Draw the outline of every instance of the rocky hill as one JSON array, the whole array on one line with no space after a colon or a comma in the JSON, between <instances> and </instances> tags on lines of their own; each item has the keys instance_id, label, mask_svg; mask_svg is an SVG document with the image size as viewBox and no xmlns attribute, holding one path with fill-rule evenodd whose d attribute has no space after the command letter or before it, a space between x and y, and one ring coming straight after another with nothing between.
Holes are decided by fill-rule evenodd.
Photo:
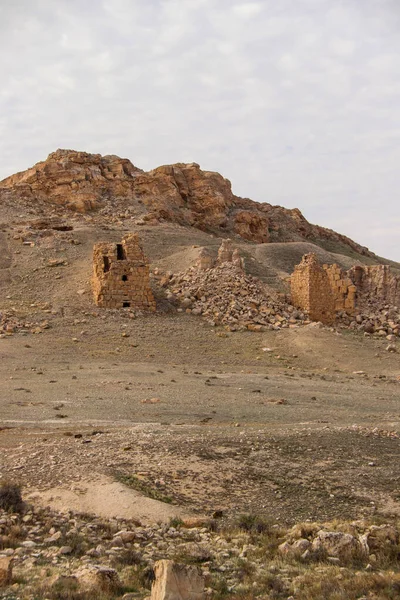
<instances>
[{"instance_id":1,"label":"rocky hill","mask_svg":"<svg viewBox=\"0 0 400 600\"><path fill-rule=\"evenodd\" d=\"M0 182L0 200L7 194L34 204L43 202L76 212L85 213L96 211L105 214L126 211L130 218L135 217L149 223L167 221L222 235L238 236L243 239L254 243L279 242L311 242L331 251L349 255L374 256L368 249L331 230L310 224L298 209L287 209L267 203L260 203L233 195L230 182L218 173L202 171L197 163L166 165L145 173L127 160L113 155L107 156L60 149L26 171L13 175Z\"/></svg>"}]
</instances>

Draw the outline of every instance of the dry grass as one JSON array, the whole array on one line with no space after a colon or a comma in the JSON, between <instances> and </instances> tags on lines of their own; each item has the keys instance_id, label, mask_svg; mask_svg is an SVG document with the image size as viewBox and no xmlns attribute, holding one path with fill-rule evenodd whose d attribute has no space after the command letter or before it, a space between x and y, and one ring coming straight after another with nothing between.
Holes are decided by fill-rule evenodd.
<instances>
[{"instance_id":1,"label":"dry grass","mask_svg":"<svg viewBox=\"0 0 400 600\"><path fill-rule=\"evenodd\" d=\"M400 597L400 573L355 573L352 571L333 571L322 574L313 572L305 573L300 579L296 585L296 600L358 600L364 596L370 598L379 599L398 600Z\"/></svg>"}]
</instances>

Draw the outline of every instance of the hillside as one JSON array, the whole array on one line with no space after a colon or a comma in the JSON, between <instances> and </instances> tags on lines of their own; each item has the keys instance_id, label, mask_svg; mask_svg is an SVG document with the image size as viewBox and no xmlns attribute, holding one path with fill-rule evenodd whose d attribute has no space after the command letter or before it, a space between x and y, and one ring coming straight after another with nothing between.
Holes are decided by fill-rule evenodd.
<instances>
[{"instance_id":1,"label":"hillside","mask_svg":"<svg viewBox=\"0 0 400 600\"><path fill-rule=\"evenodd\" d=\"M326 599L329 585L336 592L340 574L340 596L356 600L385 585L392 598L397 597L400 515L398 459L400 366L398 356L400 313L394 307L374 305L352 318L343 315L333 328L309 321L308 314L288 304L288 278L304 254L315 253L320 263L337 263L346 271L354 265L388 263L338 233L309 224L299 212L235 197L228 181L216 173L203 172L197 165L173 165L145 173L125 159L59 150L30 170L9 177L0 184L0 377L3 385L0 406L0 452L3 460L0 487L0 573L10 600L147 598L155 560L167 558L202 569L210 600L271 598ZM157 312L145 313L133 308L102 308L93 302L93 245L119 244L137 232L150 265L150 282L157 304ZM27 506L15 515L1 502L3 481L21 486ZM331 538L350 541L355 556L318 548L327 532ZM116 590L97 589L97 573L112 576ZM240 268L230 259L219 260L222 248L234 247ZM214 266L203 271L198 261L206 255ZM86 589L88 577L94 588Z\"/></svg>"},{"instance_id":2,"label":"hillside","mask_svg":"<svg viewBox=\"0 0 400 600\"><path fill-rule=\"evenodd\" d=\"M167 165L145 172L132 164L128 159L59 149L29 169L11 176L0 182L0 202L4 202L7 197L13 202L18 200L30 205L35 212L39 210L46 213L45 205L50 204L53 209L68 209L72 213L95 214L106 219L109 223L122 222L126 224L145 222L151 224L165 221L192 227L222 236L227 235L255 243L283 243L288 242L313 243L328 251L349 256L353 259L373 258L375 263L382 261L368 250L350 239L331 230L309 223L298 209L288 209L266 203L260 203L233 195L230 182L218 173L202 171L197 163Z\"/></svg>"}]
</instances>

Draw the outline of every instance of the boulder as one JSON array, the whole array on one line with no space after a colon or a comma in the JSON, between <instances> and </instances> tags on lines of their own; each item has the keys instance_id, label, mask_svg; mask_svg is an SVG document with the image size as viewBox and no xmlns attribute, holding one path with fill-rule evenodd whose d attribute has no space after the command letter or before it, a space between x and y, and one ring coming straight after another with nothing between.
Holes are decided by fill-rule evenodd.
<instances>
[{"instance_id":1,"label":"boulder","mask_svg":"<svg viewBox=\"0 0 400 600\"><path fill-rule=\"evenodd\" d=\"M399 543L399 535L395 528L389 524L385 524L380 526L371 526L369 531L366 535L366 542L368 546L369 552L376 552L380 550L384 547L390 545L395 545Z\"/></svg>"},{"instance_id":2,"label":"boulder","mask_svg":"<svg viewBox=\"0 0 400 600\"><path fill-rule=\"evenodd\" d=\"M74 574L79 584L83 589L91 591L97 591L95 590L103 591L108 593L117 591L121 585L118 573L115 569L99 566L95 566L91 567L85 567L78 571Z\"/></svg>"},{"instance_id":3,"label":"boulder","mask_svg":"<svg viewBox=\"0 0 400 600\"><path fill-rule=\"evenodd\" d=\"M11 582L12 576L12 565L13 559L10 557L0 557L0 587L7 585Z\"/></svg>"},{"instance_id":4,"label":"boulder","mask_svg":"<svg viewBox=\"0 0 400 600\"><path fill-rule=\"evenodd\" d=\"M278 549L282 554L286 555L299 556L303 555L306 551L310 549L311 545L310 541L304 538L301 538L292 543L285 542L280 545Z\"/></svg>"},{"instance_id":5,"label":"boulder","mask_svg":"<svg viewBox=\"0 0 400 600\"><path fill-rule=\"evenodd\" d=\"M204 600L205 596L204 587L204 578L201 576L197 567L178 564L171 560L161 560L156 563L154 568L155 574L155 580L152 587L151 600Z\"/></svg>"},{"instance_id":6,"label":"boulder","mask_svg":"<svg viewBox=\"0 0 400 600\"><path fill-rule=\"evenodd\" d=\"M316 552L321 551L325 552L329 556L336 557L342 560L351 558L363 552L362 545L355 537L350 534L332 531L321 531L318 532L312 544L312 551Z\"/></svg>"}]
</instances>

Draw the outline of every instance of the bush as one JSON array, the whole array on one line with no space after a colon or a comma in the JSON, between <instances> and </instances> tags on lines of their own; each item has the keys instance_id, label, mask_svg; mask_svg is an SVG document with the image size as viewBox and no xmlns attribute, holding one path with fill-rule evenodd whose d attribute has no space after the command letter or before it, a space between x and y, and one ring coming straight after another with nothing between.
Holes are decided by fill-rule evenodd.
<instances>
[{"instance_id":1,"label":"bush","mask_svg":"<svg viewBox=\"0 0 400 600\"><path fill-rule=\"evenodd\" d=\"M259 516L252 514L241 514L237 519L236 524L238 528L249 533L260 534L265 533L269 531L271 526L270 522Z\"/></svg>"},{"instance_id":2,"label":"bush","mask_svg":"<svg viewBox=\"0 0 400 600\"><path fill-rule=\"evenodd\" d=\"M25 506L22 497L21 493L21 489L19 485L8 482L3 482L0 487L0 509L2 509L11 512L22 512Z\"/></svg>"}]
</instances>

